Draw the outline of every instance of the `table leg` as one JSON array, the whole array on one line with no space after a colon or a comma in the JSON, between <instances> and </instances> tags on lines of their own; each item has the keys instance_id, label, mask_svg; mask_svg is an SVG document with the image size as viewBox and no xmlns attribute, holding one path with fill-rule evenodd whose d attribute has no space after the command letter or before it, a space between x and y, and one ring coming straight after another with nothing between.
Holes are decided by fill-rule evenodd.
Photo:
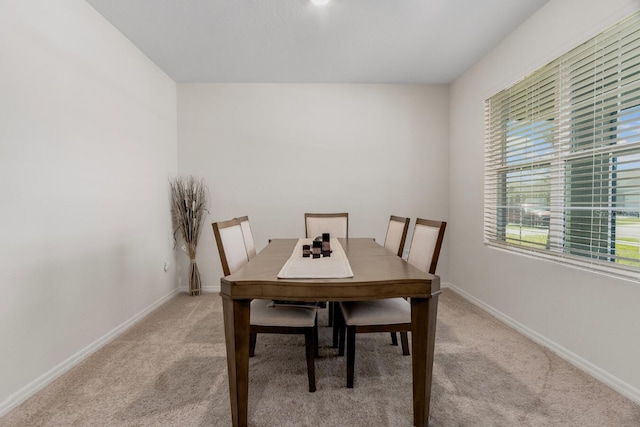
<instances>
[{"instance_id":1,"label":"table leg","mask_svg":"<svg viewBox=\"0 0 640 427\"><path fill-rule=\"evenodd\" d=\"M248 423L248 379L249 357L250 315L250 300L231 300L228 296L222 295L226 346L230 400L232 416L232 426L237 427L246 427Z\"/></svg>"},{"instance_id":2,"label":"table leg","mask_svg":"<svg viewBox=\"0 0 640 427\"><path fill-rule=\"evenodd\" d=\"M413 374L413 392L414 426L421 427L428 427L432 378L437 311L438 295L436 294L429 298L411 298L412 328L412 352Z\"/></svg>"}]
</instances>

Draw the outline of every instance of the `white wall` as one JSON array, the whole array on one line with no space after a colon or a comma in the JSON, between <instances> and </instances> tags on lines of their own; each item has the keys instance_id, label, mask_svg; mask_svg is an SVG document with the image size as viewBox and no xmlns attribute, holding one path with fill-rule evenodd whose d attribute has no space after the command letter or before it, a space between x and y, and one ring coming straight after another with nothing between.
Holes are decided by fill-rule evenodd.
<instances>
[{"instance_id":1,"label":"white wall","mask_svg":"<svg viewBox=\"0 0 640 427\"><path fill-rule=\"evenodd\" d=\"M173 260L168 194L168 177L177 171L176 85L83 0L3 0L0 4L0 224L3 241L0 250L0 415L39 387L106 335L175 291L175 269L163 273L163 260Z\"/></svg>"},{"instance_id":2,"label":"white wall","mask_svg":"<svg viewBox=\"0 0 640 427\"><path fill-rule=\"evenodd\" d=\"M552 0L451 86L450 141L450 225L449 229L450 281L455 287L522 330L633 399L640 402L640 342L638 330L640 323L640 284L600 275L486 247L483 243L483 100L608 27L640 5L637 0Z\"/></svg>"},{"instance_id":3,"label":"white wall","mask_svg":"<svg viewBox=\"0 0 640 427\"><path fill-rule=\"evenodd\" d=\"M258 250L262 249L271 237L304 237L304 212L350 212L349 235L355 237L373 237L383 243L389 215L411 216L413 225L417 216L446 220L448 212L448 86L408 85L178 84L178 163L181 173L205 177L212 199L211 213L200 240L197 258L204 286L218 287L222 271L210 223L249 214ZM447 260L446 245L437 272L446 280ZM182 269L178 280L186 287L186 257L180 257Z\"/></svg>"}]
</instances>

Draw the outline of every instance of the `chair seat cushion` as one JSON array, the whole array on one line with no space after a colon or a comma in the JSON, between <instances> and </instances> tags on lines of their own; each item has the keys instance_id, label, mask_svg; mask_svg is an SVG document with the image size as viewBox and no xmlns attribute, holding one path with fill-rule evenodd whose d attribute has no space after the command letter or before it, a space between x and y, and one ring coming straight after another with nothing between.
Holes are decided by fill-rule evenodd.
<instances>
[{"instance_id":1,"label":"chair seat cushion","mask_svg":"<svg viewBox=\"0 0 640 427\"><path fill-rule=\"evenodd\" d=\"M288 306L271 306L271 300L255 299L251 301L250 314L250 324L258 326L302 327L313 327L315 323L316 313L316 308L311 308Z\"/></svg>"},{"instance_id":2,"label":"chair seat cushion","mask_svg":"<svg viewBox=\"0 0 640 427\"><path fill-rule=\"evenodd\" d=\"M411 323L411 307L409 302L403 298L391 298L386 299L351 302L341 302L340 305L344 318L346 324L350 326L379 325L396 324Z\"/></svg>"}]
</instances>

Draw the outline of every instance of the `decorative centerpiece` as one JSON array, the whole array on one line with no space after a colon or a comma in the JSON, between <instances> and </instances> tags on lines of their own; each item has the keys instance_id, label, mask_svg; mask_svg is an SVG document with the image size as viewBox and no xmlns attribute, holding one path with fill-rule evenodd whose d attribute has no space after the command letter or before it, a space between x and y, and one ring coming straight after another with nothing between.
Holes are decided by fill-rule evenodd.
<instances>
[{"instance_id":1,"label":"decorative centerpiece","mask_svg":"<svg viewBox=\"0 0 640 427\"><path fill-rule=\"evenodd\" d=\"M190 295L200 295L201 291L201 281L199 272L196 261L196 249L199 237L204 220L208 212L208 190L203 180L197 180L192 176L186 177L177 177L170 182L171 200L171 208L176 228L174 234L180 231L185 242L187 251L190 259L189 274L189 291Z\"/></svg>"}]
</instances>

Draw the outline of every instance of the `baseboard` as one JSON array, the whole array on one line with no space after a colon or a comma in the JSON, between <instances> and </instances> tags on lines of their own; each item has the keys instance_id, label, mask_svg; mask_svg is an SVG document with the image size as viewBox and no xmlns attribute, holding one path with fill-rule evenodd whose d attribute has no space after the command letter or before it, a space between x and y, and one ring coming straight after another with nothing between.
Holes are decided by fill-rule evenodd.
<instances>
[{"instance_id":1,"label":"baseboard","mask_svg":"<svg viewBox=\"0 0 640 427\"><path fill-rule=\"evenodd\" d=\"M569 363L585 372L635 403L640 404L640 390L614 376L590 362L534 331L497 310L463 290L450 283L443 283L440 287L449 289L507 325L537 343L547 348Z\"/></svg>"},{"instance_id":2,"label":"baseboard","mask_svg":"<svg viewBox=\"0 0 640 427\"><path fill-rule=\"evenodd\" d=\"M220 291L220 285L209 285L205 286L201 286L203 287L201 288L203 293L219 293ZM189 290L188 286L181 286L178 288L178 292L184 293L188 293L190 291Z\"/></svg>"},{"instance_id":3,"label":"baseboard","mask_svg":"<svg viewBox=\"0 0 640 427\"><path fill-rule=\"evenodd\" d=\"M103 336L31 382L10 396L0 404L0 418L20 404L48 385L57 378L103 347L118 336L137 323L153 311L169 300L178 293L179 289L175 289L170 292Z\"/></svg>"}]
</instances>

